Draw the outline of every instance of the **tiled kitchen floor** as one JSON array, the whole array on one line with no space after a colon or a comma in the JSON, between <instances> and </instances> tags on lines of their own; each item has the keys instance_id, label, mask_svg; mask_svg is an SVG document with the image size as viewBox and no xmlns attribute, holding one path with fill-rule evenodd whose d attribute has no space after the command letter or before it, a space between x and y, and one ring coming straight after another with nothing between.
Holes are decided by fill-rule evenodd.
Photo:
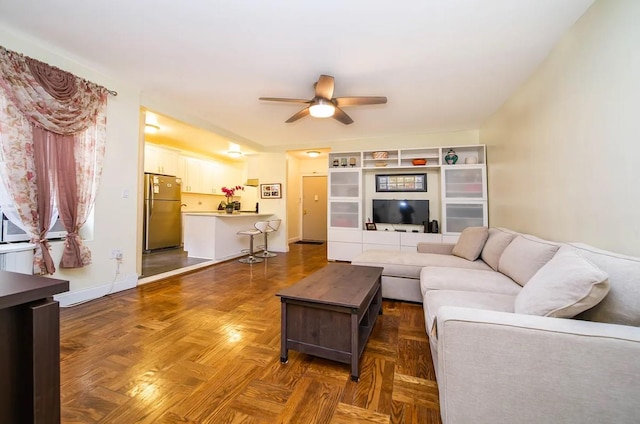
<instances>
[{"instance_id":1,"label":"tiled kitchen floor","mask_svg":"<svg viewBox=\"0 0 640 424\"><path fill-rule=\"evenodd\" d=\"M174 270L207 261L206 259L189 258L182 248L172 248L159 250L148 253L144 253L142 257L142 277L147 277Z\"/></svg>"}]
</instances>

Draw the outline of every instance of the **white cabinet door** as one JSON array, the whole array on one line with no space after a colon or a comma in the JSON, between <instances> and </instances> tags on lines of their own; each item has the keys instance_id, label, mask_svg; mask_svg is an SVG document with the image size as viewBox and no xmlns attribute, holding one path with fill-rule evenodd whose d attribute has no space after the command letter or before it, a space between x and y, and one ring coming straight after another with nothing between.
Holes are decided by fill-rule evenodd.
<instances>
[{"instance_id":1,"label":"white cabinet door","mask_svg":"<svg viewBox=\"0 0 640 424\"><path fill-rule=\"evenodd\" d=\"M200 177L201 185L201 193L206 194L214 194L217 192L216 189L217 182L215 176L215 169L216 163L209 161L201 161L200 165L201 169L201 179Z\"/></svg>"},{"instance_id":2,"label":"white cabinet door","mask_svg":"<svg viewBox=\"0 0 640 424\"><path fill-rule=\"evenodd\" d=\"M356 256L362 252L362 230L352 230L330 229L329 228L327 236L327 256L329 260L350 261Z\"/></svg>"},{"instance_id":3,"label":"white cabinet door","mask_svg":"<svg viewBox=\"0 0 640 424\"><path fill-rule=\"evenodd\" d=\"M184 161L182 166L184 174L183 177L183 182L182 186L183 192L196 193L201 193L201 162L199 159L188 157L184 157L180 160Z\"/></svg>"},{"instance_id":4,"label":"white cabinet door","mask_svg":"<svg viewBox=\"0 0 640 424\"><path fill-rule=\"evenodd\" d=\"M178 164L179 156L177 151L148 144L145 144L145 153L144 168L145 172L156 173L170 175L178 175Z\"/></svg>"},{"instance_id":5,"label":"white cabinet door","mask_svg":"<svg viewBox=\"0 0 640 424\"><path fill-rule=\"evenodd\" d=\"M362 175L360 170L350 170L330 170L329 175L329 198L345 198L360 199L361 193Z\"/></svg>"},{"instance_id":6,"label":"white cabinet door","mask_svg":"<svg viewBox=\"0 0 640 424\"><path fill-rule=\"evenodd\" d=\"M443 234L454 233L461 233L465 228L475 226L485 226L488 224L487 211L487 203L482 202L448 202L444 204L443 213Z\"/></svg>"},{"instance_id":7,"label":"white cabinet door","mask_svg":"<svg viewBox=\"0 0 640 424\"><path fill-rule=\"evenodd\" d=\"M151 173L161 173L161 169L160 160L159 150L149 145L145 144L144 153L144 171Z\"/></svg>"},{"instance_id":8,"label":"white cabinet door","mask_svg":"<svg viewBox=\"0 0 640 424\"><path fill-rule=\"evenodd\" d=\"M488 226L487 186L486 169L483 151L470 149L461 151L476 162L476 155L482 162L476 165L462 164L458 160L457 165L443 165L441 169L442 218L442 234L455 235L460 233L466 228L472 226Z\"/></svg>"},{"instance_id":9,"label":"white cabinet door","mask_svg":"<svg viewBox=\"0 0 640 424\"><path fill-rule=\"evenodd\" d=\"M360 211L361 209L361 205L359 201L349 201L329 200L329 227L332 228L355 229L361 229L362 227Z\"/></svg>"},{"instance_id":10,"label":"white cabinet door","mask_svg":"<svg viewBox=\"0 0 640 424\"><path fill-rule=\"evenodd\" d=\"M486 200L486 170L483 164L474 166L466 165L460 166L442 166L442 192L443 198L447 200L460 199Z\"/></svg>"}]
</instances>

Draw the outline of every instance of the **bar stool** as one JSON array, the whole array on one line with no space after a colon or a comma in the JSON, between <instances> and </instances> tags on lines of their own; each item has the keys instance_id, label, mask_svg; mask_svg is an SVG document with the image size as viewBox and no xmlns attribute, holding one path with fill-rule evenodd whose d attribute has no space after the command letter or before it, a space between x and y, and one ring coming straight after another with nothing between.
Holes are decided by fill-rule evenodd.
<instances>
[{"instance_id":1,"label":"bar stool","mask_svg":"<svg viewBox=\"0 0 640 424\"><path fill-rule=\"evenodd\" d=\"M264 251L255 255L262 258L274 257L278 255L268 251L268 233L277 231L281 223L281 219L277 219L275 220L269 220L268 225L264 233L265 241L264 247Z\"/></svg>"},{"instance_id":2,"label":"bar stool","mask_svg":"<svg viewBox=\"0 0 640 424\"><path fill-rule=\"evenodd\" d=\"M246 257L240 258L239 262L250 264L256 263L263 262L263 259L255 256L254 251L254 237L261 234L265 232L265 231L268 226L268 221L259 221L254 224L254 229L242 230L237 232L237 235L248 235L250 238L250 246L248 250L246 249L241 252L250 254Z\"/></svg>"}]
</instances>

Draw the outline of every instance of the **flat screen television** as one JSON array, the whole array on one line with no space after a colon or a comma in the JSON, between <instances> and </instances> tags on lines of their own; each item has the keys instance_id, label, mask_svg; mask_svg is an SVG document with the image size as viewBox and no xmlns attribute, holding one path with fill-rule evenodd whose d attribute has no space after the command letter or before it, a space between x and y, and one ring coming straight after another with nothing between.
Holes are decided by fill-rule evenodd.
<instances>
[{"instance_id":1,"label":"flat screen television","mask_svg":"<svg viewBox=\"0 0 640 424\"><path fill-rule=\"evenodd\" d=\"M429 221L429 200L399 200L373 199L373 223L406 224L423 225L423 223Z\"/></svg>"}]
</instances>

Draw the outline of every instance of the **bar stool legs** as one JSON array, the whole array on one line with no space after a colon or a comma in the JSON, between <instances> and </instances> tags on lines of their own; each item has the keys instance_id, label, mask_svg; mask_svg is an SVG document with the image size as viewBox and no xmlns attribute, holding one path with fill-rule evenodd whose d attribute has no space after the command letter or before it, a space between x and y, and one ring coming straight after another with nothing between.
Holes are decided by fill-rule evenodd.
<instances>
[{"instance_id":1,"label":"bar stool legs","mask_svg":"<svg viewBox=\"0 0 640 424\"><path fill-rule=\"evenodd\" d=\"M268 258L278 256L274 253L268 251L268 235L269 233L277 231L281 222L280 218L276 220L272 220L268 221L268 225L264 232L265 240L264 251L255 255L258 257L263 258Z\"/></svg>"},{"instance_id":2,"label":"bar stool legs","mask_svg":"<svg viewBox=\"0 0 640 424\"><path fill-rule=\"evenodd\" d=\"M254 248L254 236L264 233L268 225L268 221L259 221L254 224L255 229L244 230L236 232L239 235L248 235L250 238L250 246L247 252L249 256L238 259L239 262L250 264L256 263L263 262L264 259L260 258L255 255Z\"/></svg>"}]
</instances>

